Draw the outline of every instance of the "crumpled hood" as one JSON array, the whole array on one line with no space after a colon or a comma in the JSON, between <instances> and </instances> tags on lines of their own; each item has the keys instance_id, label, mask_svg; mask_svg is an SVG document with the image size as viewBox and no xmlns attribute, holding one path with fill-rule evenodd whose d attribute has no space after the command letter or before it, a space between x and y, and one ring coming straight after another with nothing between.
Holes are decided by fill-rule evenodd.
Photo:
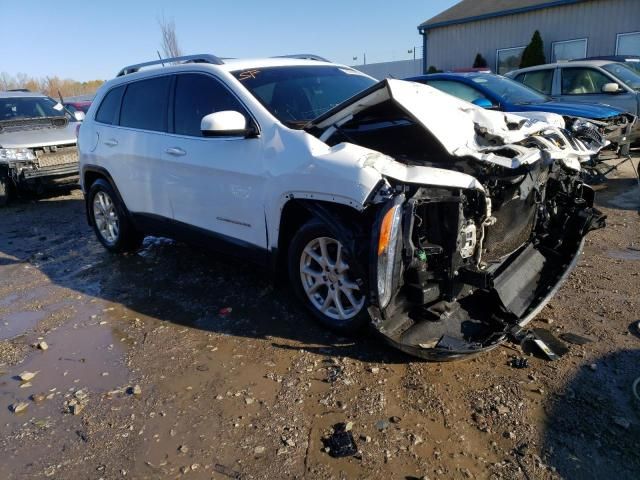
<instances>
[{"instance_id":1,"label":"crumpled hood","mask_svg":"<svg viewBox=\"0 0 640 480\"><path fill-rule=\"evenodd\" d=\"M495 163L507 163L512 167L531 161L536 161L539 157L539 150L528 152L516 162L507 162L491 152L492 147L486 139L491 138L504 145L511 145L520 142L533 135L541 133L550 129L556 131L563 123L562 118L551 113L527 114L522 115L486 110L426 85L402 80L386 79L335 107L311 122L306 128L317 128L325 131L319 139L327 138L338 127L352 119L355 115L390 100L397 104L418 123L431 132L449 154L457 156L470 156ZM574 151L576 156L583 156L596 153L582 151ZM569 153L564 149L563 157Z\"/></svg>"},{"instance_id":2,"label":"crumpled hood","mask_svg":"<svg viewBox=\"0 0 640 480\"><path fill-rule=\"evenodd\" d=\"M19 127L6 125L0 132L0 148L32 148L44 146L71 144L76 144L76 137L75 133L77 122L69 122L64 127L59 127L48 125L24 125Z\"/></svg>"}]
</instances>

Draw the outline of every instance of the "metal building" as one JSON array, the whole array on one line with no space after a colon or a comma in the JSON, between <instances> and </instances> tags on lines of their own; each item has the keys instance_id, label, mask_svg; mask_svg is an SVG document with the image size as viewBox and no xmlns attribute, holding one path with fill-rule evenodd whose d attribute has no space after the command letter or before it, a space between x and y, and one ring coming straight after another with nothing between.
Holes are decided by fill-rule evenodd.
<instances>
[{"instance_id":1,"label":"metal building","mask_svg":"<svg viewBox=\"0 0 640 480\"><path fill-rule=\"evenodd\" d=\"M544 45L544 52L548 62L552 62L601 55L640 55L640 0L463 0L447 10L419 25L418 30L423 36L423 69L425 73L430 65L445 71L471 67L477 53L482 54L491 70L502 74L519 67L522 52L529 43L535 30L540 32Z\"/></svg>"}]
</instances>

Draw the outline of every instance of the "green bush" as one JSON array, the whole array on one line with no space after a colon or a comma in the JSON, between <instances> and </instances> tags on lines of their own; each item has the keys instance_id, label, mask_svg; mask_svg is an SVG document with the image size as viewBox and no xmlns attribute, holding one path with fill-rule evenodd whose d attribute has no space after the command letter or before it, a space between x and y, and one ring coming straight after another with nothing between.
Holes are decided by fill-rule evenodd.
<instances>
[{"instance_id":1,"label":"green bush","mask_svg":"<svg viewBox=\"0 0 640 480\"><path fill-rule=\"evenodd\" d=\"M531 41L522 54L522 57L519 68L523 68L545 64L546 60L544 53L544 45L540 34L538 30L536 30L533 35Z\"/></svg>"}]
</instances>

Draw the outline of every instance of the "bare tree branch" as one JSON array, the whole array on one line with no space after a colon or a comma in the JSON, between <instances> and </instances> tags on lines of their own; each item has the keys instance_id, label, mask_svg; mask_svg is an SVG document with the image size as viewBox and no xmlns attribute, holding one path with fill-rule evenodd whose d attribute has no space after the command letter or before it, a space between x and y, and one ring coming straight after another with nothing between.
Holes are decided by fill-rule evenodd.
<instances>
[{"instance_id":1,"label":"bare tree branch","mask_svg":"<svg viewBox=\"0 0 640 480\"><path fill-rule=\"evenodd\" d=\"M163 53L165 58L174 57L182 56L182 51L179 46L175 26L173 19L167 21L163 15L158 21L160 27L162 42L161 44Z\"/></svg>"}]
</instances>

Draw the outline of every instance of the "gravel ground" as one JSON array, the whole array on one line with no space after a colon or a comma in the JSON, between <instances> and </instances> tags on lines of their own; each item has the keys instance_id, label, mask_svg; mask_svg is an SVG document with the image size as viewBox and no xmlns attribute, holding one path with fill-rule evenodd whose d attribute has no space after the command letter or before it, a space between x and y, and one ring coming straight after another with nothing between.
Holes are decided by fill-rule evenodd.
<instances>
[{"instance_id":1,"label":"gravel ground","mask_svg":"<svg viewBox=\"0 0 640 480\"><path fill-rule=\"evenodd\" d=\"M354 338L340 338L318 327L293 300L287 286L275 286L254 267L165 239L148 238L139 253L117 257L104 252L86 223L81 192L46 199L18 201L0 213L0 478L110 479L127 478L259 479L308 478L416 479L425 478L568 479L637 478L640 467L640 401L633 398L632 384L640 375L640 303L640 193L628 169L599 188L598 204L608 215L608 228L590 233L579 265L556 297L531 324L557 334L574 333L592 340L584 345L566 344L570 352L553 362L529 355L511 343L468 362L425 363L395 351L369 332ZM346 458L332 458L324 447L335 423L348 423L358 451ZM513 357L528 357L528 368L511 367ZM28 383L18 379L23 372L37 373ZM9 407L23 403L27 407L18 414Z\"/></svg>"}]
</instances>

